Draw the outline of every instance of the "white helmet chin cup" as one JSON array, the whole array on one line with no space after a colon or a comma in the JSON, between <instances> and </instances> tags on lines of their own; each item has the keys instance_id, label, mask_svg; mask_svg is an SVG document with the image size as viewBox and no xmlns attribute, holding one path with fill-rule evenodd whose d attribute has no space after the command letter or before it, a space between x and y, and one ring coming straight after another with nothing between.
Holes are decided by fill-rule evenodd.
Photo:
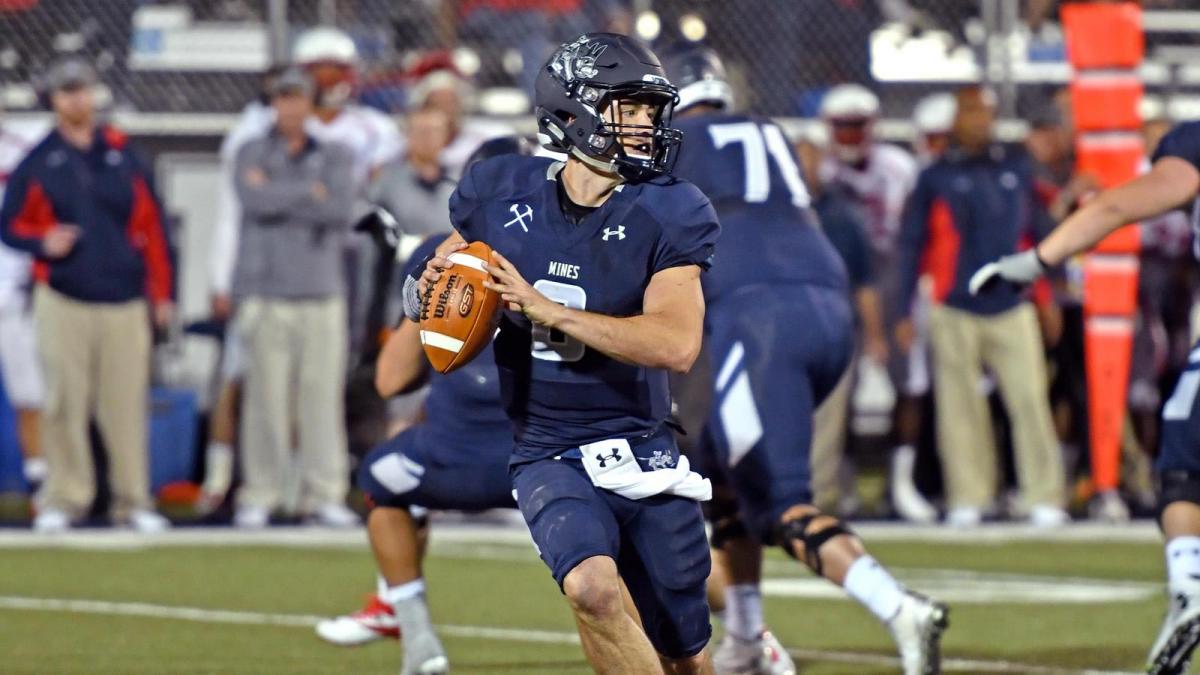
<instances>
[{"instance_id":1,"label":"white helmet chin cup","mask_svg":"<svg viewBox=\"0 0 1200 675\"><path fill-rule=\"evenodd\" d=\"M863 161L867 155L867 149L866 144L856 145L852 145L840 144L835 142L831 144L831 152L838 161L845 164L857 164Z\"/></svg>"}]
</instances>

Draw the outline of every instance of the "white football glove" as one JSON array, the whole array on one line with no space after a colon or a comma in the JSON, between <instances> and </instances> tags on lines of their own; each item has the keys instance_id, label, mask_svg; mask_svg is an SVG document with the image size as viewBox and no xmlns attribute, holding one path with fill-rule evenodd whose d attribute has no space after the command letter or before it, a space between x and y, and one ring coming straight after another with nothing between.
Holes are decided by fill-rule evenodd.
<instances>
[{"instance_id":1,"label":"white football glove","mask_svg":"<svg viewBox=\"0 0 1200 675\"><path fill-rule=\"evenodd\" d=\"M1037 255L1036 249L1031 249L1019 253L1006 256L985 265L975 272L969 281L969 292L973 295L978 295L984 288L989 286L999 279L1020 285L1026 285L1035 281L1046 270L1046 266Z\"/></svg>"}]
</instances>

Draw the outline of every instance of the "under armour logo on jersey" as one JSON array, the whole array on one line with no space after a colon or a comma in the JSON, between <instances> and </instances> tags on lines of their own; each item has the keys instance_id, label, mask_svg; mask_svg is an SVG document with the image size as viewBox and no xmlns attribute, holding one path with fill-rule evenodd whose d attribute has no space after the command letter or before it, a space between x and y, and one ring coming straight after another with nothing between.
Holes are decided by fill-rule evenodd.
<instances>
[{"instance_id":1,"label":"under armour logo on jersey","mask_svg":"<svg viewBox=\"0 0 1200 675\"><path fill-rule=\"evenodd\" d=\"M602 240L604 241L608 241L610 237L616 236L617 240L622 240L627 237L624 233L625 228L623 225L619 225L615 230L611 228L604 228Z\"/></svg>"},{"instance_id":2,"label":"under armour logo on jersey","mask_svg":"<svg viewBox=\"0 0 1200 675\"><path fill-rule=\"evenodd\" d=\"M523 231L528 232L527 221L532 223L532 206L526 205L511 204L509 210L515 217L504 224L504 229L514 225L519 225ZM520 206L524 206L524 211L520 210Z\"/></svg>"},{"instance_id":3,"label":"under armour logo on jersey","mask_svg":"<svg viewBox=\"0 0 1200 675\"><path fill-rule=\"evenodd\" d=\"M595 458L599 463L601 468L607 468L606 465L607 461L612 460L618 462L622 460L618 450L613 448L610 455L604 455L598 452L595 456Z\"/></svg>"}]
</instances>

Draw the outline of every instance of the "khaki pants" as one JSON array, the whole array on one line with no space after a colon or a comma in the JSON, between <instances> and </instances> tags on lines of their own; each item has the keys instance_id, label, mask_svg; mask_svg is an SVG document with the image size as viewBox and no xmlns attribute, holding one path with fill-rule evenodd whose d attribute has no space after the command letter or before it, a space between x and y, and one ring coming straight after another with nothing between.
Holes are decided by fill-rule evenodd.
<instances>
[{"instance_id":1,"label":"khaki pants","mask_svg":"<svg viewBox=\"0 0 1200 675\"><path fill-rule=\"evenodd\" d=\"M851 383L857 360L856 358L848 367L835 388L814 412L814 434L810 457L814 504L827 513L836 513L838 500L841 496L839 486L839 472L844 454L847 438L847 418L850 399Z\"/></svg>"},{"instance_id":2,"label":"khaki pants","mask_svg":"<svg viewBox=\"0 0 1200 675\"><path fill-rule=\"evenodd\" d=\"M1026 304L994 316L977 315L938 305L931 310L930 329L934 363L938 450L943 467L949 507L987 508L993 501L997 484L997 456L990 430L990 412L979 387L983 366L987 366L996 379L1011 422L1016 459L1016 470L1026 508L1038 504L1061 506L1064 495L1064 477L1061 453L1051 420L1042 343L1033 306Z\"/></svg>"},{"instance_id":3,"label":"khaki pants","mask_svg":"<svg viewBox=\"0 0 1200 675\"><path fill-rule=\"evenodd\" d=\"M347 353L346 304L342 298L294 301L251 297L239 305L236 326L245 349L246 364L240 444L243 463L243 483L237 497L237 505L273 508L280 506L287 468L291 460L293 429L297 432L302 486L301 510L308 512L325 503L343 503L348 489L348 463L344 413L344 385Z\"/></svg>"},{"instance_id":4,"label":"khaki pants","mask_svg":"<svg viewBox=\"0 0 1200 675\"><path fill-rule=\"evenodd\" d=\"M34 314L46 387L46 397L41 426L43 446L49 469L48 478L38 496L39 509L58 508L76 517L82 515L94 500L95 478L88 432L89 420L95 419L108 453L110 487L113 494L112 517L119 521L127 518L131 510L150 508L148 465L148 398L151 336L147 305L141 300L113 304L80 302L41 285L35 292Z\"/></svg>"}]
</instances>

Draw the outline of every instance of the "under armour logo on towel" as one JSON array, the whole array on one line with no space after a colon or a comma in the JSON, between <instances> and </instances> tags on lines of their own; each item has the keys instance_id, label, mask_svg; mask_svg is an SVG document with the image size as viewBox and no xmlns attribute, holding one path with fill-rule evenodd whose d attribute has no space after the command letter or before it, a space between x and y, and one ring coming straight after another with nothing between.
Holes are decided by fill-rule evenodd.
<instances>
[{"instance_id":1,"label":"under armour logo on towel","mask_svg":"<svg viewBox=\"0 0 1200 675\"><path fill-rule=\"evenodd\" d=\"M621 457L617 449L613 448L610 455L605 455L598 453L595 455L595 459L599 462L601 468L607 468L606 462L610 460L620 462Z\"/></svg>"},{"instance_id":2,"label":"under armour logo on towel","mask_svg":"<svg viewBox=\"0 0 1200 675\"><path fill-rule=\"evenodd\" d=\"M604 241L608 241L610 237L614 236L619 240L623 240L626 236L624 233L625 227L621 225L614 230L606 227L604 230L602 240Z\"/></svg>"},{"instance_id":3,"label":"under armour logo on towel","mask_svg":"<svg viewBox=\"0 0 1200 675\"><path fill-rule=\"evenodd\" d=\"M504 229L514 225L519 225L523 231L528 232L527 221L532 223L532 207L528 205L519 205L524 207L524 211L520 210L518 203L510 205L510 211L515 217L504 224Z\"/></svg>"}]
</instances>

